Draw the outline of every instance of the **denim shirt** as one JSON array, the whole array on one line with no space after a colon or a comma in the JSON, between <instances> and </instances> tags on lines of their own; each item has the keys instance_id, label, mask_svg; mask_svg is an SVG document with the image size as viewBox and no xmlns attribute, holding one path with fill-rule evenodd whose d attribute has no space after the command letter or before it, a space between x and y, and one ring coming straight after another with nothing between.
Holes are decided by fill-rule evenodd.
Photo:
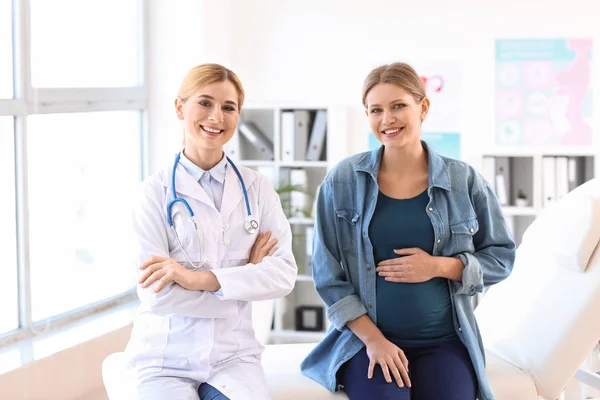
<instances>
[{"instance_id":1,"label":"denim shirt","mask_svg":"<svg viewBox=\"0 0 600 400\"><path fill-rule=\"evenodd\" d=\"M361 350L364 344L345 324L365 314L376 324L376 275L372 244L368 236L369 224L373 215L379 190L377 180L384 147L378 149L355 155L344 160L331 170L323 182L319 191L313 245L313 277L317 291L325 304L327 316L333 325L326 336L313 350L302 363L301 368L304 374L332 391L340 390L336 377L339 368ZM497 283L508 277L512 269L515 256L515 244L503 216L500 204L486 180L466 163L438 155L422 142L429 155L428 192L429 200L426 210L434 229L435 239L432 256L457 257L463 262L464 268L461 281L448 280L452 303L456 333L467 349L477 374L480 400L491 400L495 399L485 371L484 349L473 311L472 296L483 291L484 287Z\"/></svg>"}]
</instances>

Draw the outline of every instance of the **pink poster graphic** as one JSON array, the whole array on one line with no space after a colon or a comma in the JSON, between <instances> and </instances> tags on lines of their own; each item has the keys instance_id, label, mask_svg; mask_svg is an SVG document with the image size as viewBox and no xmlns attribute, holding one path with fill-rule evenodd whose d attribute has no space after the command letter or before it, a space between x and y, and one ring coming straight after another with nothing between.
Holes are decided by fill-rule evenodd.
<instances>
[{"instance_id":1,"label":"pink poster graphic","mask_svg":"<svg viewBox=\"0 0 600 400\"><path fill-rule=\"evenodd\" d=\"M575 39L515 40L497 40L496 45L496 88L495 120L496 143L502 145L554 146L565 145L585 146L592 144L592 104L591 67L592 39Z\"/></svg>"}]
</instances>

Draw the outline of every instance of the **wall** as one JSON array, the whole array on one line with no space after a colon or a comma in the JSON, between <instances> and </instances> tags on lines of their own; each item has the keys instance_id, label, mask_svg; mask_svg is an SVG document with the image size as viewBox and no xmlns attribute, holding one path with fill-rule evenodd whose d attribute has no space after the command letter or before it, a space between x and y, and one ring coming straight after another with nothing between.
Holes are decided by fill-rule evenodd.
<instances>
[{"instance_id":1,"label":"wall","mask_svg":"<svg viewBox=\"0 0 600 400\"><path fill-rule=\"evenodd\" d=\"M600 4L593 0L574 0L567 2L555 0L504 0L500 1L460 0L430 0L425 2L389 0L370 1L324 0L291 1L272 0L235 1L235 12L230 23L232 29L231 65L245 83L249 101L260 103L286 102L327 104L360 107L362 81L370 69L380 64L400 60L417 65L432 62L456 63L462 67L463 85L460 122L463 135L463 155L469 161L481 153L481 149L493 145L494 91L494 42L495 38L566 37L593 37L596 42L595 54L599 55L600 35ZM364 147L364 125L348 133L352 152ZM596 101L596 111L600 102Z\"/></svg>"},{"instance_id":2,"label":"wall","mask_svg":"<svg viewBox=\"0 0 600 400\"><path fill-rule=\"evenodd\" d=\"M350 114L339 126L349 125L349 129L338 136L342 149L348 154L365 149L365 133L368 129L360 103L362 81L370 69L380 64L400 60L416 66L439 62L458 65L462 73L462 87L459 122L463 136L463 157L468 161L475 161L482 151L493 146L494 90L494 39L499 38L528 38L591 37L596 40L594 54L600 54L600 26L597 22L600 11L600 4L594 0L501 0L430 0L426 2L389 0L366 2L342 0L265 0L239 1L181 0L173 4L159 0L151 0L150 125L152 170L172 156L165 149L177 150L180 129L172 111L178 83L187 69L200 62L219 62L228 65L240 76L246 88L248 104L314 104L345 107ZM600 116L600 101L595 101L596 127ZM594 84L597 89L600 80L594 75Z\"/></svg>"},{"instance_id":3,"label":"wall","mask_svg":"<svg viewBox=\"0 0 600 400\"><path fill-rule=\"evenodd\" d=\"M175 115L174 102L182 78L190 68L200 63L213 62L229 65L230 39L230 19L224 17L230 14L230 0L209 1L197 0L179 0L175 1L155 0L148 0L149 9L148 50L148 80L149 84L148 127L150 162L150 172L154 172L166 162L170 162L181 141L182 129Z\"/></svg>"}]
</instances>

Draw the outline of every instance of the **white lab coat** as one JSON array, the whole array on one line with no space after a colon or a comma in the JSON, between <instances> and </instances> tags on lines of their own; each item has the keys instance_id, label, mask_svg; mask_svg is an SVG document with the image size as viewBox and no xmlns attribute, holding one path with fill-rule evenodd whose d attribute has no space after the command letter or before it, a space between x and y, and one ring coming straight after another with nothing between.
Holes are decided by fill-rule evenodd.
<instances>
[{"instance_id":1,"label":"white lab coat","mask_svg":"<svg viewBox=\"0 0 600 400\"><path fill-rule=\"evenodd\" d=\"M205 291L189 291L174 283L169 284L157 293L152 292L157 282L144 289L138 284L137 292L141 302L126 353L130 370L137 378L139 399L197 399L195 384L206 382L217 388L230 399L261 400L268 398L259 359L264 348L255 339L251 319L251 301L277 298L287 295L294 287L297 269L292 250L292 238L290 226L282 209L279 197L265 177L250 169L238 166L246 186L252 214L259 223L259 232L272 231L272 237L278 239L277 252L257 264L248 264L250 252L258 234L247 234L244 224L247 211L240 182L231 165L227 167L223 197L220 213L200 186L179 163L176 173L176 187L178 196L186 199L195 214L202 240L202 253L198 247L196 233L182 204L178 203L171 209L179 236L188 255L195 263L207 257L209 261L201 269L215 274L221 286L221 294ZM149 257L155 255L173 258L187 268L191 267L182 254L167 221L167 205L173 199L171 185L172 165L142 182L139 204L134 207L134 227L138 243L136 267Z\"/></svg>"}]
</instances>

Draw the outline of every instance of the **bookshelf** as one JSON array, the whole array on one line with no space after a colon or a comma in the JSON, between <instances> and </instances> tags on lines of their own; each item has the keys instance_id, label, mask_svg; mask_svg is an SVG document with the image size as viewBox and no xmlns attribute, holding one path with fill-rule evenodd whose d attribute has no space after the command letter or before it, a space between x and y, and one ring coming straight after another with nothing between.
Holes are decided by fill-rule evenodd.
<instances>
[{"instance_id":1,"label":"bookshelf","mask_svg":"<svg viewBox=\"0 0 600 400\"><path fill-rule=\"evenodd\" d=\"M286 343L315 342L324 337L328 324L322 302L315 290L310 268L312 248L312 231L314 223L314 203L318 188L329 170L335 163L329 134L332 124L331 118L336 112L330 108L298 105L288 106L256 106L248 105L242 110L236 134L225 147L226 154L238 164L254 169L266 176L279 193L285 213L288 217L292 232L292 247L298 266L298 276L293 291L284 298L275 300L274 318L269 340L272 343ZM322 308L322 320L318 323L324 328L318 331L296 330L296 307Z\"/></svg>"},{"instance_id":2,"label":"bookshelf","mask_svg":"<svg viewBox=\"0 0 600 400\"><path fill-rule=\"evenodd\" d=\"M545 206L558 199L576 187L593 178L600 175L600 163L591 146L586 148L567 147L532 149L523 148L495 150L483 153L479 167L482 174L490 183L495 191L502 205L504 215L513 234L517 247L521 242L525 231ZM504 176L499 179L498 175Z\"/></svg>"}]
</instances>

